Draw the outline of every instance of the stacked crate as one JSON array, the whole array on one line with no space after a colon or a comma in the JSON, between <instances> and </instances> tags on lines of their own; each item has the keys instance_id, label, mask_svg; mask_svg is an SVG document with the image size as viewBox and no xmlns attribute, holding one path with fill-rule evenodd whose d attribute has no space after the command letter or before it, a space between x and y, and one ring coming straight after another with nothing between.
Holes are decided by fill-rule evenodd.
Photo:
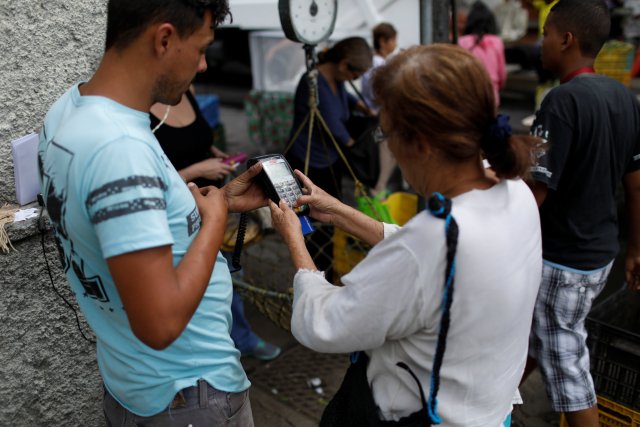
<instances>
[{"instance_id":1,"label":"stacked crate","mask_svg":"<svg viewBox=\"0 0 640 427\"><path fill-rule=\"evenodd\" d=\"M609 297L593 309L587 320L588 340L591 362L591 372L597 393L600 422L601 426L630 427L640 427L640 293L622 289ZM560 426L568 426L563 417Z\"/></svg>"}]
</instances>

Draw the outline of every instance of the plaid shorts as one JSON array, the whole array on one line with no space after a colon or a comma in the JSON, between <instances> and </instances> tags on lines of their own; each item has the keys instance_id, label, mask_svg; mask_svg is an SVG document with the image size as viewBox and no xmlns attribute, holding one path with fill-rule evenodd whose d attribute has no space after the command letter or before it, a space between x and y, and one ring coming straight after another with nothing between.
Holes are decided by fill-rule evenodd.
<instances>
[{"instance_id":1,"label":"plaid shorts","mask_svg":"<svg viewBox=\"0 0 640 427\"><path fill-rule=\"evenodd\" d=\"M557 412L571 412L590 408L596 404L596 396L590 371L589 352L586 344L587 332L585 326L585 321L594 300L604 287L611 269L612 262L602 269L590 272L567 271L545 262L543 266L542 279L535 307L530 340L530 355L536 359L545 383L547 393L553 410Z\"/></svg>"}]
</instances>

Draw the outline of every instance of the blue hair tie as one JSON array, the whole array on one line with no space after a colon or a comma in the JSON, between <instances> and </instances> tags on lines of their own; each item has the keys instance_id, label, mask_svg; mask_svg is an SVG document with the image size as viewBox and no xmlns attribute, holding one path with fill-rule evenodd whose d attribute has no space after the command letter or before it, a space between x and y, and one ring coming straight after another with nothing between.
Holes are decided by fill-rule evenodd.
<instances>
[{"instance_id":1,"label":"blue hair tie","mask_svg":"<svg viewBox=\"0 0 640 427\"><path fill-rule=\"evenodd\" d=\"M509 123L509 116L507 115L498 114L491 125L490 125L481 142L481 147L487 157L492 157L501 153L505 148L508 139L512 134L512 128Z\"/></svg>"},{"instance_id":2,"label":"blue hair tie","mask_svg":"<svg viewBox=\"0 0 640 427\"><path fill-rule=\"evenodd\" d=\"M431 214L436 217L443 219L445 219L451 211L451 200L447 199L440 192L434 192L428 201L428 208Z\"/></svg>"}]
</instances>

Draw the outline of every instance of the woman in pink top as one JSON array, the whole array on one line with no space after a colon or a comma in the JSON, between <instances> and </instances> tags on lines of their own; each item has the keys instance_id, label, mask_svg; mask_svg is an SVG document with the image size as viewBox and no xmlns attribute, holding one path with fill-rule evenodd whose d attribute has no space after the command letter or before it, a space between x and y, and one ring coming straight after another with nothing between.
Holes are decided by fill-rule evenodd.
<instances>
[{"instance_id":1,"label":"woman in pink top","mask_svg":"<svg viewBox=\"0 0 640 427\"><path fill-rule=\"evenodd\" d=\"M482 1L476 1L472 6L468 15L464 31L464 35L459 38L458 43L460 46L468 50L484 64L493 85L496 106L499 106L500 102L499 91L504 87L506 80L505 59L503 42L497 34L497 27L494 15Z\"/></svg>"}]
</instances>

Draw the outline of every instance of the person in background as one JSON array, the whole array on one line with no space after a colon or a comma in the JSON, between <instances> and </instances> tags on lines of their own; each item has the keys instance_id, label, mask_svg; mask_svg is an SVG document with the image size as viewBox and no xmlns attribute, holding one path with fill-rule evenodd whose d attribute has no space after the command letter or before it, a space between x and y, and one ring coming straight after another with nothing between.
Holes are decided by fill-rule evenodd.
<instances>
[{"instance_id":1,"label":"person in background","mask_svg":"<svg viewBox=\"0 0 640 427\"><path fill-rule=\"evenodd\" d=\"M481 1L477 1L472 5L467 17L466 24L462 36L458 39L458 44L462 47L468 50L481 61L490 77L493 87L496 106L500 106L500 90L505 86L506 80L506 65L505 60L504 45L501 38L497 35L498 31L495 18L490 9Z\"/></svg>"},{"instance_id":2,"label":"person in background","mask_svg":"<svg viewBox=\"0 0 640 427\"><path fill-rule=\"evenodd\" d=\"M539 214L531 191L519 177L526 175L540 139L526 135L512 136L507 117L497 116L493 88L483 65L467 51L450 43L412 47L393 56L373 74L373 92L380 107L379 138L385 137L408 183L428 201L428 210L415 216L403 227L378 222L330 196L299 171L295 172L307 189L297 203L310 205L310 216L338 227L373 247L363 260L341 280L344 286L330 285L307 252L297 217L284 203L270 203L274 226L288 246L295 268L292 331L298 341L315 351L333 353L357 352L341 387L324 412L320 426L376 425L381 419L391 423L401 420L412 426L438 424L454 427L480 426L497 427L508 423L512 402L525 365L532 315L542 268ZM481 157L486 156L496 174L487 175Z\"/></svg>"},{"instance_id":3,"label":"person in background","mask_svg":"<svg viewBox=\"0 0 640 427\"><path fill-rule=\"evenodd\" d=\"M327 50L319 53L317 66L318 108L335 140L343 147L351 147L356 141L347 129L347 124L352 110L357 109L364 112L370 112L367 107L346 90L345 81L358 79L372 66L372 54L367 41L360 37L350 37L340 41ZM311 139L308 176L322 184L332 196L342 198L342 189L341 182L343 166L335 147L318 122L315 123ZM294 97L294 115L291 135L293 136L309 113L309 96L308 75L306 72L300 79ZM292 167L303 170L308 148L309 124L307 123L297 137L287 155L287 160Z\"/></svg>"},{"instance_id":4,"label":"person in background","mask_svg":"<svg viewBox=\"0 0 640 427\"><path fill-rule=\"evenodd\" d=\"M621 180L624 184L629 223L629 232L625 267L627 285L637 290L640 273L640 116L640 107L634 94L620 83L608 77L595 74L593 67L596 56L609 35L610 19L606 4L601 0L560 0L549 12L544 28L542 47L542 65L561 79L561 84L550 91L543 101L531 129L532 134L542 137L547 146L532 169L532 188L540 211L544 262L542 280L534 314L530 353L537 361L553 410L564 413L570 427L595 427L599 425L595 391L591 375L585 321L594 300L606 284L615 257L619 249L616 189Z\"/></svg>"},{"instance_id":5,"label":"person in background","mask_svg":"<svg viewBox=\"0 0 640 427\"><path fill-rule=\"evenodd\" d=\"M389 23L384 22L375 26L372 31L372 35L374 46L373 66L362 77L361 85L362 87L362 94L368 107L372 113L378 114L379 108L374 101L372 92L371 83L372 76L375 69L384 64L385 60L397 49L397 30ZM371 191L373 196L380 195L383 197L387 194L387 186L390 178L397 164L388 148L386 141L379 142L380 167L380 171L378 179Z\"/></svg>"},{"instance_id":6,"label":"person in background","mask_svg":"<svg viewBox=\"0 0 640 427\"><path fill-rule=\"evenodd\" d=\"M234 171L235 167L224 162L228 155L213 145L213 133L197 104L192 86L189 91L185 92L177 105L173 106L157 103L152 106L150 112L151 127L163 150L173 165L186 182L194 182L199 188L211 185L222 186L224 178Z\"/></svg>"},{"instance_id":7,"label":"person in background","mask_svg":"<svg viewBox=\"0 0 640 427\"><path fill-rule=\"evenodd\" d=\"M229 212L246 212L266 205L267 198L253 179L262 170L258 164L220 189L211 186L200 189L182 178L168 160L150 129L149 110L154 103L177 105L198 72L206 71L205 51L214 39L214 30L230 14L227 0L151 0L147 1L109 0L107 6L106 45L100 64L89 81L75 84L52 105L44 120L38 152L40 185L56 236L66 276L87 322L95 333L97 361L104 384L103 412L108 426L138 425L173 426L201 425L254 426L248 391L250 384L240 362L240 355L230 336L232 282L226 262L220 251Z\"/></svg>"},{"instance_id":8,"label":"person in background","mask_svg":"<svg viewBox=\"0 0 640 427\"><path fill-rule=\"evenodd\" d=\"M372 31L372 35L374 51L372 67L365 73L362 76L361 84L362 88L362 94L368 107L374 114L378 114L379 108L373 97L372 88L372 77L373 73L379 66L383 65L388 57L394 53L397 47L397 31L393 25L387 22L383 22L376 25Z\"/></svg>"},{"instance_id":9,"label":"person in background","mask_svg":"<svg viewBox=\"0 0 640 427\"><path fill-rule=\"evenodd\" d=\"M199 187L213 186L222 187L224 178L234 171L236 167L223 161L229 156L213 145L213 133L196 102L192 87L182 97L179 103L174 106L157 103L152 106L150 112L151 127L166 156L186 182L193 182ZM240 295L234 289L231 307L232 319L231 337L243 356L247 355L262 360L272 360L279 356L281 348L263 340L254 333L244 314L244 306Z\"/></svg>"},{"instance_id":10,"label":"person in background","mask_svg":"<svg viewBox=\"0 0 640 427\"><path fill-rule=\"evenodd\" d=\"M362 37L350 37L340 41L327 50L319 53L317 66L318 108L336 142L344 149L353 146L358 135L350 136L347 126L352 110L356 109L368 113L367 107L346 90L345 81L357 79L371 67L372 61L371 48ZM309 122L304 126L286 155L287 160L293 169L305 170L305 160L309 150L309 160L308 175L318 182L333 196L342 199L342 177L345 166L330 138L316 118L309 146ZM327 272L327 277L332 281L333 245L332 240L333 230L329 226L324 230L318 230L312 234L309 240L309 246L317 263ZM304 73L299 82L294 97L294 115L291 133L292 138L309 113L309 94L308 73Z\"/></svg>"}]
</instances>

